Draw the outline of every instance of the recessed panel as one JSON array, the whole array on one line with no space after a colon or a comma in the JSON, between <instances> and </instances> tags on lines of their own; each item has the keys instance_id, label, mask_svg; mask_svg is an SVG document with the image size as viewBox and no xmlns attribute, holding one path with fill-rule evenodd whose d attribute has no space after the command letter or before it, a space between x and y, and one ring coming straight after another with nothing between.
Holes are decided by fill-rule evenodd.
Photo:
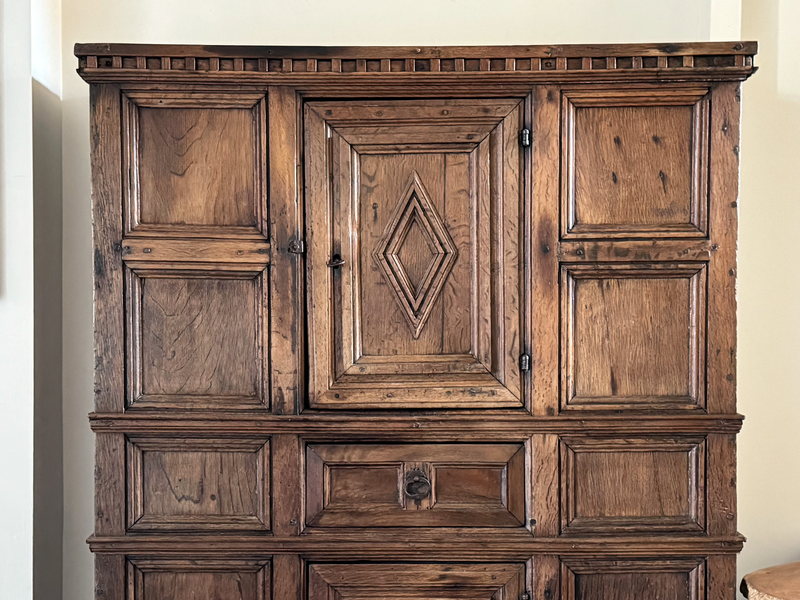
<instances>
[{"instance_id":1,"label":"recessed panel","mask_svg":"<svg viewBox=\"0 0 800 600\"><path fill-rule=\"evenodd\" d=\"M525 453L522 444L394 444L378 445L310 444L306 451L306 480L308 525L315 527L390 527L397 526L418 527L441 526L483 527L522 527L524 520Z\"/></svg>"},{"instance_id":2,"label":"recessed panel","mask_svg":"<svg viewBox=\"0 0 800 600\"><path fill-rule=\"evenodd\" d=\"M129 442L130 492L131 503L128 528L136 530L264 530L269 528L269 443L253 440L181 440L179 444L173 439L134 439Z\"/></svg>"},{"instance_id":3,"label":"recessed panel","mask_svg":"<svg viewBox=\"0 0 800 600\"><path fill-rule=\"evenodd\" d=\"M705 521L704 508L705 444L703 439L659 439L628 440L606 439L564 439L561 448L563 469L562 474L562 530L566 533L605 533L668 531L703 531Z\"/></svg>"},{"instance_id":4,"label":"recessed panel","mask_svg":"<svg viewBox=\"0 0 800 600\"><path fill-rule=\"evenodd\" d=\"M129 404L135 406L180 406L186 408L257 408L264 405L262 398L264 386L262 308L262 275L253 278L189 276L165 273L158 276L137 276L131 272L129 276L129 321L132 329L129 348L132 372Z\"/></svg>"},{"instance_id":5,"label":"recessed panel","mask_svg":"<svg viewBox=\"0 0 800 600\"><path fill-rule=\"evenodd\" d=\"M701 236L706 231L708 122L705 90L663 89L644 95L641 90L587 91L566 92L564 100L565 198L565 235L570 236Z\"/></svg>"},{"instance_id":6,"label":"recessed panel","mask_svg":"<svg viewBox=\"0 0 800 600\"><path fill-rule=\"evenodd\" d=\"M444 100L418 101L309 103L306 113L307 206L312 236L309 251L310 376L309 403L312 408L479 408L522 407L524 403L519 357L523 347L522 306L523 289L521 240L524 216L518 131L522 114L519 101Z\"/></svg>"},{"instance_id":7,"label":"recessed panel","mask_svg":"<svg viewBox=\"0 0 800 600\"><path fill-rule=\"evenodd\" d=\"M597 560L569 559L562 564L562 600L621 600L648 599L673 600L702 600L706 598L705 587L705 563L699 559L641 560Z\"/></svg>"},{"instance_id":8,"label":"recessed panel","mask_svg":"<svg viewBox=\"0 0 800 600\"><path fill-rule=\"evenodd\" d=\"M519 598L525 590L525 565L513 564L311 564L309 568L308 593L309 600L327 600L333 598L344 600L369 598L419 600L490 600Z\"/></svg>"},{"instance_id":9,"label":"recessed panel","mask_svg":"<svg viewBox=\"0 0 800 600\"><path fill-rule=\"evenodd\" d=\"M178 559L171 560L145 559L134 559L129 564L131 576L126 600L265 600L270 598L270 564L258 561L238 560Z\"/></svg>"},{"instance_id":10,"label":"recessed panel","mask_svg":"<svg viewBox=\"0 0 800 600\"><path fill-rule=\"evenodd\" d=\"M705 271L703 267L660 264L610 267L579 266L563 268L562 289L564 320L562 327L564 408L569 409L636 408L697 408L703 405L705 326Z\"/></svg>"}]
</instances>

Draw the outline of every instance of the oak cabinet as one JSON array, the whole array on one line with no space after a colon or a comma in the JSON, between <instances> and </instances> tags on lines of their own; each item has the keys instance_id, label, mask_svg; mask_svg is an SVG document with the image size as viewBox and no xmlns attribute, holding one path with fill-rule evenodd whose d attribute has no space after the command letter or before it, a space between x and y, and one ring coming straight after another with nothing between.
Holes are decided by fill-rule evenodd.
<instances>
[{"instance_id":1,"label":"oak cabinet","mask_svg":"<svg viewBox=\"0 0 800 600\"><path fill-rule=\"evenodd\" d=\"M245 600L357 598L606 600L656 597L674 600L720 600L734 595L735 557L744 542L736 530L735 437L742 423L736 411L735 287L740 83L753 72L754 42L666 45L434 48L313 48L78 45L79 72L91 85L96 375L92 426L96 434L95 554L97 598Z\"/></svg>"}]
</instances>

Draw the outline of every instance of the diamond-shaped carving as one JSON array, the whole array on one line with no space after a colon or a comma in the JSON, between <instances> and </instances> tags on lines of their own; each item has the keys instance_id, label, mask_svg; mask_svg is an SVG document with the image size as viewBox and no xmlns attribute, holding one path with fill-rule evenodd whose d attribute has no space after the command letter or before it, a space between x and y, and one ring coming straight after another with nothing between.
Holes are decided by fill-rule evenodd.
<instances>
[{"instance_id":1,"label":"diamond-shaped carving","mask_svg":"<svg viewBox=\"0 0 800 600\"><path fill-rule=\"evenodd\" d=\"M373 257L388 281L396 299L412 330L414 339L418 338L425 324L457 257L457 249L421 182L418 173L414 171L373 253Z\"/></svg>"}]
</instances>

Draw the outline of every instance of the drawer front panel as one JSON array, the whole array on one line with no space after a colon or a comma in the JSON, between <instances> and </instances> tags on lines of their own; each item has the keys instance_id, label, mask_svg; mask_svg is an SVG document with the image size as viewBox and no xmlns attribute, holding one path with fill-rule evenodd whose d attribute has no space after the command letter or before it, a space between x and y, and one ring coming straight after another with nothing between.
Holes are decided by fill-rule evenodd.
<instances>
[{"instance_id":1,"label":"drawer front panel","mask_svg":"<svg viewBox=\"0 0 800 600\"><path fill-rule=\"evenodd\" d=\"M521 527L524 522L525 450L523 444L333 445L313 444L306 448L307 508L307 525L318 527L377 527L406 526Z\"/></svg>"},{"instance_id":2,"label":"drawer front panel","mask_svg":"<svg viewBox=\"0 0 800 600\"><path fill-rule=\"evenodd\" d=\"M523 565L510 564L324 564L311 564L309 568L308 600L385 598L459 600L469 599L474 600L517 599L525 589L524 582L525 570Z\"/></svg>"}]
</instances>

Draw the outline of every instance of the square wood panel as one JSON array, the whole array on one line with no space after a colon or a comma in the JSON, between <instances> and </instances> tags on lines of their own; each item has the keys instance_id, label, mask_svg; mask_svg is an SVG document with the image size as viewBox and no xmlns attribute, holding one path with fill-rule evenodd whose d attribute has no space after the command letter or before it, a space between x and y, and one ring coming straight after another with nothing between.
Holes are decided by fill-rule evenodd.
<instances>
[{"instance_id":1,"label":"square wood panel","mask_svg":"<svg viewBox=\"0 0 800 600\"><path fill-rule=\"evenodd\" d=\"M128 407L259 409L268 407L265 361L266 334L263 322L265 300L263 279L265 273L221 273L217 276L189 271L127 269L128 353L129 376Z\"/></svg>"},{"instance_id":2,"label":"square wood panel","mask_svg":"<svg viewBox=\"0 0 800 600\"><path fill-rule=\"evenodd\" d=\"M525 518L525 492L526 452L523 444L309 444L306 451L307 522L311 527L431 527L440 526L479 527L523 527ZM421 492L420 498L412 496L414 492Z\"/></svg>"},{"instance_id":3,"label":"square wood panel","mask_svg":"<svg viewBox=\"0 0 800 600\"><path fill-rule=\"evenodd\" d=\"M126 600L271 600L270 562L261 560L214 559L200 558L161 559L138 557L133 557L128 560L128 582Z\"/></svg>"},{"instance_id":4,"label":"square wood panel","mask_svg":"<svg viewBox=\"0 0 800 600\"><path fill-rule=\"evenodd\" d=\"M657 90L566 90L563 95L563 183L562 234L563 238L598 237L701 237L707 234L708 170L708 89L661 88Z\"/></svg>"},{"instance_id":5,"label":"square wood panel","mask_svg":"<svg viewBox=\"0 0 800 600\"><path fill-rule=\"evenodd\" d=\"M126 232L151 233L178 235L257 235L261 229L266 205L266 115L263 94L194 93L129 91L123 95L126 140L123 147L128 179L126 190Z\"/></svg>"},{"instance_id":6,"label":"square wood panel","mask_svg":"<svg viewBox=\"0 0 800 600\"><path fill-rule=\"evenodd\" d=\"M576 559L564 559L562 566L561 600L627 600L638 599L691 600L704 600L706 596L705 561L701 559L681 559L611 560Z\"/></svg>"},{"instance_id":7,"label":"square wood panel","mask_svg":"<svg viewBox=\"0 0 800 600\"><path fill-rule=\"evenodd\" d=\"M638 263L634 265L574 265L562 267L561 288L562 304L562 410L704 408L705 398L706 266L695 264Z\"/></svg>"},{"instance_id":8,"label":"square wood panel","mask_svg":"<svg viewBox=\"0 0 800 600\"><path fill-rule=\"evenodd\" d=\"M597 439L587 438L563 438L560 442L562 491L562 533L580 535L630 533L646 534L656 532L701 532L705 530L705 440L700 438Z\"/></svg>"},{"instance_id":9,"label":"square wood panel","mask_svg":"<svg viewBox=\"0 0 800 600\"><path fill-rule=\"evenodd\" d=\"M253 439L200 439L148 438L130 437L127 444L128 466L128 529L134 531L160 530L167 531L263 531L269 529L270 486L269 467L270 462L269 441Z\"/></svg>"}]
</instances>

